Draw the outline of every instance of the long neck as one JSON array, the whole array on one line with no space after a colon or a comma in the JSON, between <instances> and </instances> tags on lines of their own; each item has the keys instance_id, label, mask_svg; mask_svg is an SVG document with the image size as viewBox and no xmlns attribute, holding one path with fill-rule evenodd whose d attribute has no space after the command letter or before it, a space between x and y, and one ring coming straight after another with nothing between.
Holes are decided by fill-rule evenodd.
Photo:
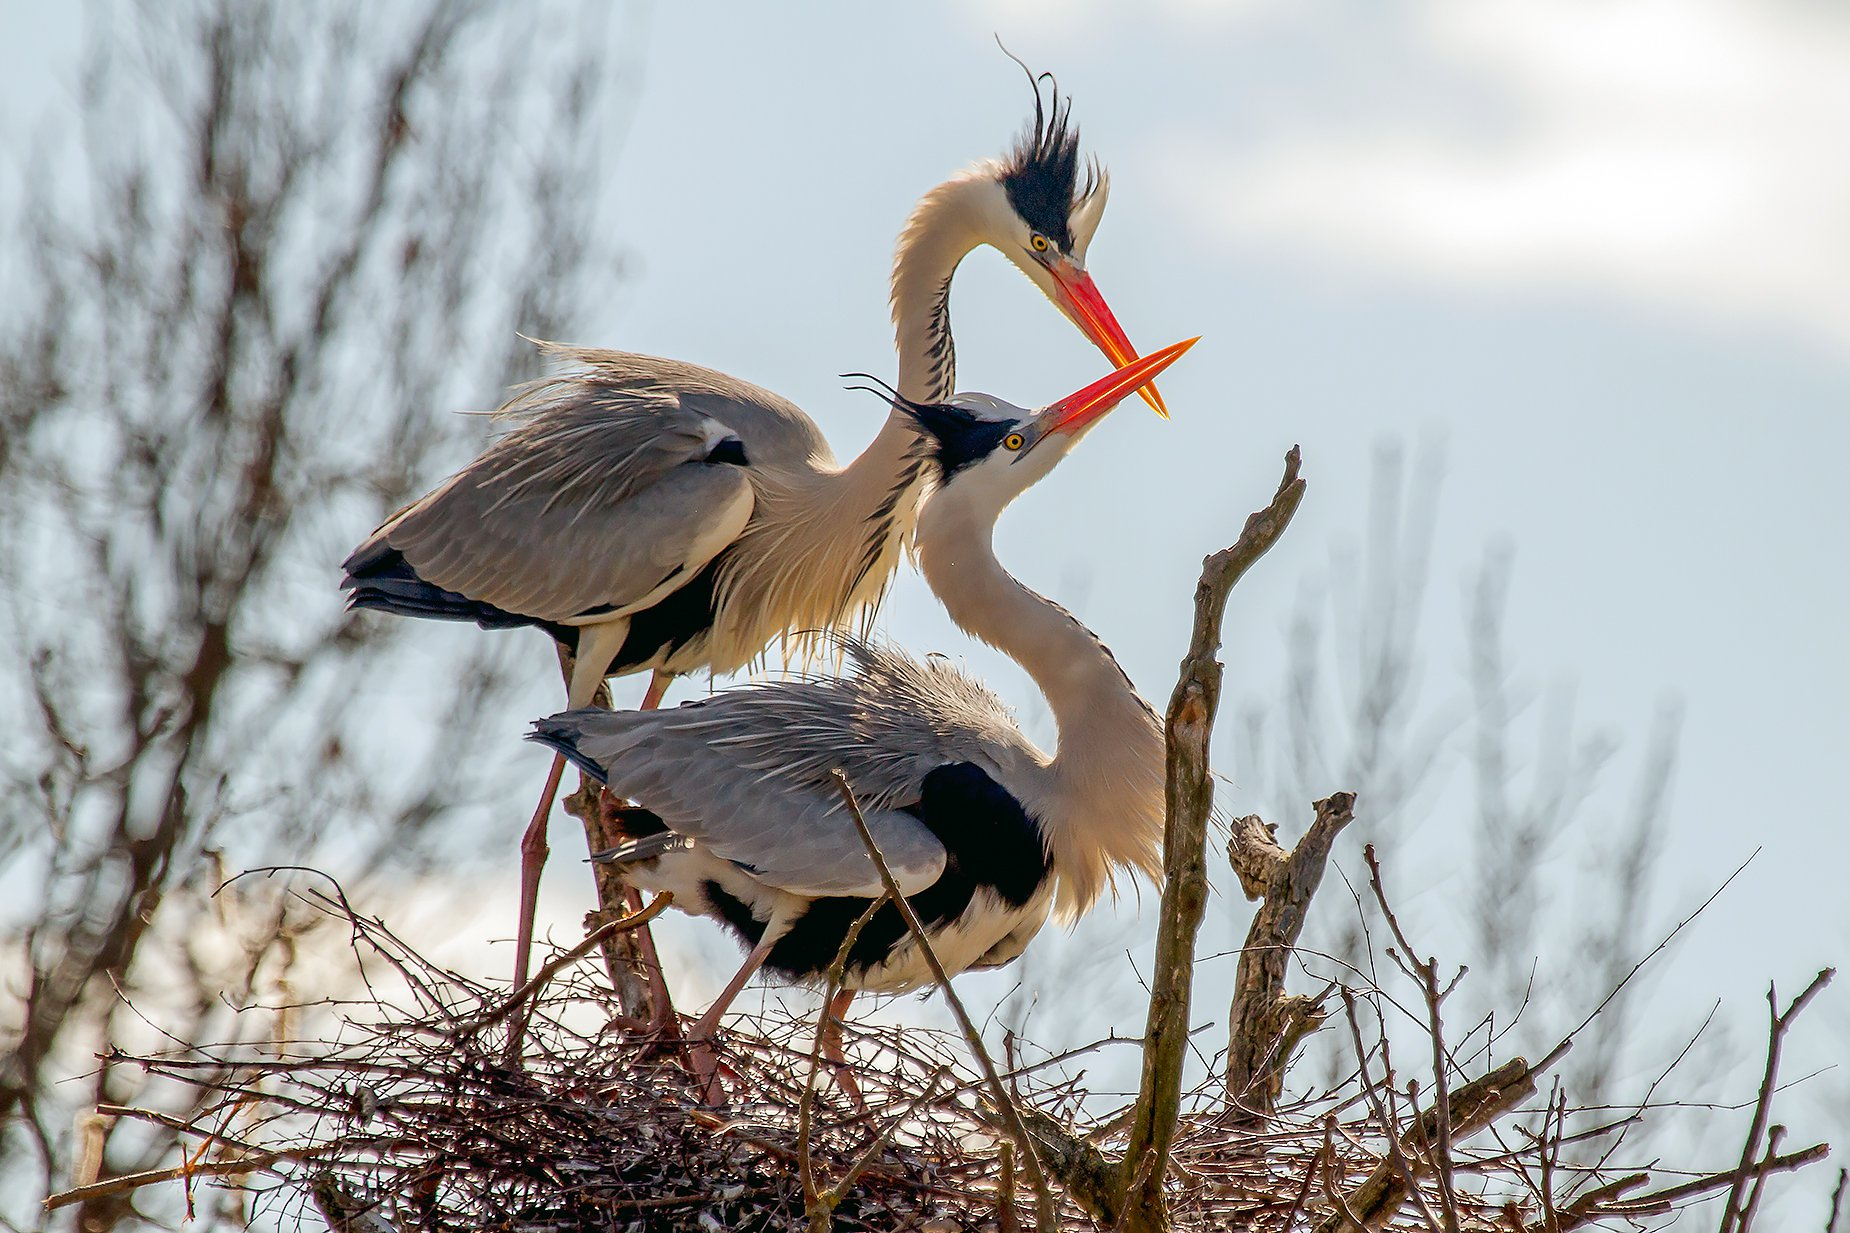
<instances>
[{"instance_id":1,"label":"long neck","mask_svg":"<svg viewBox=\"0 0 1850 1233\"><path fill-rule=\"evenodd\" d=\"M891 282L891 303L898 353L898 393L915 402L944 402L955 392L955 352L950 323L949 297L952 278L963 257L984 241L979 228L994 182L979 174L970 173L948 181L927 193L915 208L898 242Z\"/></svg>"},{"instance_id":2,"label":"long neck","mask_svg":"<svg viewBox=\"0 0 1850 1233\"><path fill-rule=\"evenodd\" d=\"M705 655L717 671L733 670L759 655L766 643L789 630L820 630L864 621L878 605L913 528L925 482L918 432L901 412L893 411L869 446L844 468L819 464L757 479L757 512L727 557L719 599L728 619L714 624ZM961 259L981 242L981 221L994 206L995 180L974 170L933 188L914 210L898 242L890 288L899 357L897 392L917 403L946 402L955 390L955 357L949 322L949 284Z\"/></svg>"},{"instance_id":3,"label":"long neck","mask_svg":"<svg viewBox=\"0 0 1850 1233\"><path fill-rule=\"evenodd\" d=\"M993 512L938 498L927 503L918 531L919 562L926 579L959 627L1008 654L1026 670L1043 693L1059 730L1056 752L1042 770L1034 802L1061 880L1061 910L1082 912L1113 879L1113 871L1139 867L1153 876L1159 874L1163 800L1163 748L1157 720L1105 646L1069 612L1020 583L1001 566L992 550Z\"/></svg>"}]
</instances>

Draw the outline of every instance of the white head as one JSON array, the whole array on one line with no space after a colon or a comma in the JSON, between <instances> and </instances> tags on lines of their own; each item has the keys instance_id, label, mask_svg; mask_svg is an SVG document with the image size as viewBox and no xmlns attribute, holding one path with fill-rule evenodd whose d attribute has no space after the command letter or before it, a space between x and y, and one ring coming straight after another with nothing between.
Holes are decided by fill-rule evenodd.
<instances>
[{"instance_id":1,"label":"white head","mask_svg":"<svg viewBox=\"0 0 1850 1233\"><path fill-rule=\"evenodd\" d=\"M925 507L923 518L955 511L994 520L1011 501L1046 475L1107 412L1170 365L1198 340L1190 339L1162 349L1122 367L1072 395L1031 411L983 393L958 394L945 404L898 404L913 418L931 444L937 471L937 490Z\"/></svg>"},{"instance_id":2,"label":"white head","mask_svg":"<svg viewBox=\"0 0 1850 1233\"><path fill-rule=\"evenodd\" d=\"M941 284L907 287L904 275L909 259L933 249L941 261L920 261L920 267L936 270L946 256L954 261L976 245L992 246L1023 272L1093 344L1119 366L1137 358L1137 353L1086 270L1086 256L1109 197L1109 177L1095 160L1086 161L1082 178L1077 129L1070 120L1070 100L1061 98L1050 74L1035 78L1036 110L1031 124L1006 158L982 161L932 191L921 201L900 241L894 284L896 316L905 297L941 294ZM1142 396L1159 414L1168 415L1154 384L1142 388ZM1051 98L1043 100L1041 81L1048 82ZM948 273L927 276L948 279Z\"/></svg>"}]
</instances>

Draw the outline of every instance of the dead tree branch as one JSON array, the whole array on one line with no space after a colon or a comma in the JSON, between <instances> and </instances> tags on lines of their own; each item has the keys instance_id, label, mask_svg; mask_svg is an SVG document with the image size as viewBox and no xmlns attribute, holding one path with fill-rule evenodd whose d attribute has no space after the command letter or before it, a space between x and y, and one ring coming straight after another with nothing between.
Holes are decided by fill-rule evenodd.
<instances>
[{"instance_id":1,"label":"dead tree branch","mask_svg":"<svg viewBox=\"0 0 1850 1233\"><path fill-rule=\"evenodd\" d=\"M1283 476L1270 506L1250 516L1237 543L1207 558L1196 590L1194 624L1189 646L1166 715L1166 796L1165 871L1140 1084L1122 1171L1126 1196L1123 1228L1134 1231L1166 1228L1163 1194L1168 1156L1180 1111L1181 1071L1186 1050L1196 936L1206 906L1205 836L1214 801L1209 748L1220 695L1223 668L1217 658L1223 617L1231 588L1283 535L1304 494L1299 452L1295 445L1287 454Z\"/></svg>"},{"instance_id":2,"label":"dead tree branch","mask_svg":"<svg viewBox=\"0 0 1850 1233\"><path fill-rule=\"evenodd\" d=\"M1754 1170L1754 1160L1760 1154L1762 1137L1766 1132L1777 1081L1778 1064L1785 1036L1791 1024L1807 1005L1834 977L1834 968L1820 970L1810 983L1791 1003L1784 1012L1779 1011L1775 987L1770 984L1767 993L1770 1022L1767 1057L1763 1080L1740 1161L1726 1201L1718 1233L1747 1233L1752 1217L1752 1203L1743 1206L1744 1190Z\"/></svg>"},{"instance_id":3,"label":"dead tree branch","mask_svg":"<svg viewBox=\"0 0 1850 1233\"><path fill-rule=\"evenodd\" d=\"M1451 1093L1452 1136L1455 1141L1470 1137L1535 1093L1534 1075L1524 1059L1515 1058ZM1411 1187L1392 1159L1383 1159L1362 1183L1344 1196L1344 1206L1366 1230L1383 1229L1410 1197ZM1438 1111L1429 1108L1420 1114L1411 1128L1399 1137L1402 1154L1415 1178L1429 1169L1415 1148L1421 1140L1435 1141L1439 1133ZM1339 1213L1325 1219L1317 1228L1317 1233L1339 1233L1346 1218Z\"/></svg>"},{"instance_id":4,"label":"dead tree branch","mask_svg":"<svg viewBox=\"0 0 1850 1233\"><path fill-rule=\"evenodd\" d=\"M1258 1124L1276 1108L1283 1075L1298 1042L1324 1020L1320 998L1285 996L1284 985L1291 952L1303 928L1310 899L1318 887L1334 841L1353 818L1355 796L1343 791L1315 803L1316 816L1308 830L1289 855L1277 842L1273 830L1254 816L1235 821L1227 851L1248 898L1260 900L1240 955L1229 1017L1229 1048L1225 1071L1228 1096L1239 1124Z\"/></svg>"}]
</instances>

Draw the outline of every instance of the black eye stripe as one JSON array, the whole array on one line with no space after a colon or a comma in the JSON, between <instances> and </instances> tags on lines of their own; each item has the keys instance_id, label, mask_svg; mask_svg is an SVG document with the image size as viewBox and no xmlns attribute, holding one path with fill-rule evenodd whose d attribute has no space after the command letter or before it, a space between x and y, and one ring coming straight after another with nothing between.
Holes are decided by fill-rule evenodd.
<instances>
[{"instance_id":1,"label":"black eye stripe","mask_svg":"<svg viewBox=\"0 0 1850 1233\"><path fill-rule=\"evenodd\" d=\"M963 469L988 457L1009 437L1019 433L1019 422L1015 420L991 420L980 418L959 406L926 404L913 407L911 413L935 445L935 456L947 480Z\"/></svg>"}]
</instances>

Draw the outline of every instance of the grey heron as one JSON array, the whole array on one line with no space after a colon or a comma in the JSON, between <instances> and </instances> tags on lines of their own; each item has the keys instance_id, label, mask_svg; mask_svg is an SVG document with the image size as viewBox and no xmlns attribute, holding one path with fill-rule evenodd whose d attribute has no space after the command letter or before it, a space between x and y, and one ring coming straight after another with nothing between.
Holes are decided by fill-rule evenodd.
<instances>
[{"instance_id":1,"label":"grey heron","mask_svg":"<svg viewBox=\"0 0 1850 1233\"><path fill-rule=\"evenodd\" d=\"M839 466L815 423L792 403L744 381L678 361L618 352L555 346L548 349L577 369L520 390L498 413L511 428L447 482L393 515L343 562L350 608L548 631L570 655L568 706L586 707L605 677L651 671L643 709L656 706L674 675L702 670L725 674L746 666L782 634L844 627L877 606L914 524L927 470L908 417L895 411L859 458ZM1007 157L978 163L925 194L899 237L890 283L901 398L923 405L948 400L956 379L948 300L952 275L977 246L991 245L1022 270L1093 343L1120 365L1137 355L1086 270L1085 258L1108 197L1108 177L1094 162L1082 177L1077 133L1057 86L1044 107L1037 79L1034 121ZM564 763L557 758L522 844L522 888L515 982L525 979L548 817ZM1153 385L1142 396L1163 413Z\"/></svg>"},{"instance_id":2,"label":"grey heron","mask_svg":"<svg viewBox=\"0 0 1850 1233\"><path fill-rule=\"evenodd\" d=\"M1069 612L1015 580L992 553L992 529L1005 506L1054 467L1104 413L1192 346L1191 339L1150 355L1035 413L978 393L931 405L893 399L924 440L935 490L923 506L916 533L919 567L957 625L1019 661L1042 691L1057 725L1058 744L1050 757L1027 740L996 696L959 670L851 638L845 642L852 671L841 677L749 684L666 711L572 710L535 722L532 739L559 752L635 806L616 811L628 840L609 854L641 888L674 893L674 907L723 922L751 948L745 962L691 1032L700 1050L733 998L760 966L796 981L820 978L883 887L831 778L839 768L862 803L869 828L949 973L1010 963L1054 911L1069 920L1086 910L1121 872L1160 873L1164 764L1160 723L1103 644ZM874 912L847 954L845 990L830 1014L836 1021L856 989L896 993L933 979L898 910L889 902Z\"/></svg>"}]
</instances>

